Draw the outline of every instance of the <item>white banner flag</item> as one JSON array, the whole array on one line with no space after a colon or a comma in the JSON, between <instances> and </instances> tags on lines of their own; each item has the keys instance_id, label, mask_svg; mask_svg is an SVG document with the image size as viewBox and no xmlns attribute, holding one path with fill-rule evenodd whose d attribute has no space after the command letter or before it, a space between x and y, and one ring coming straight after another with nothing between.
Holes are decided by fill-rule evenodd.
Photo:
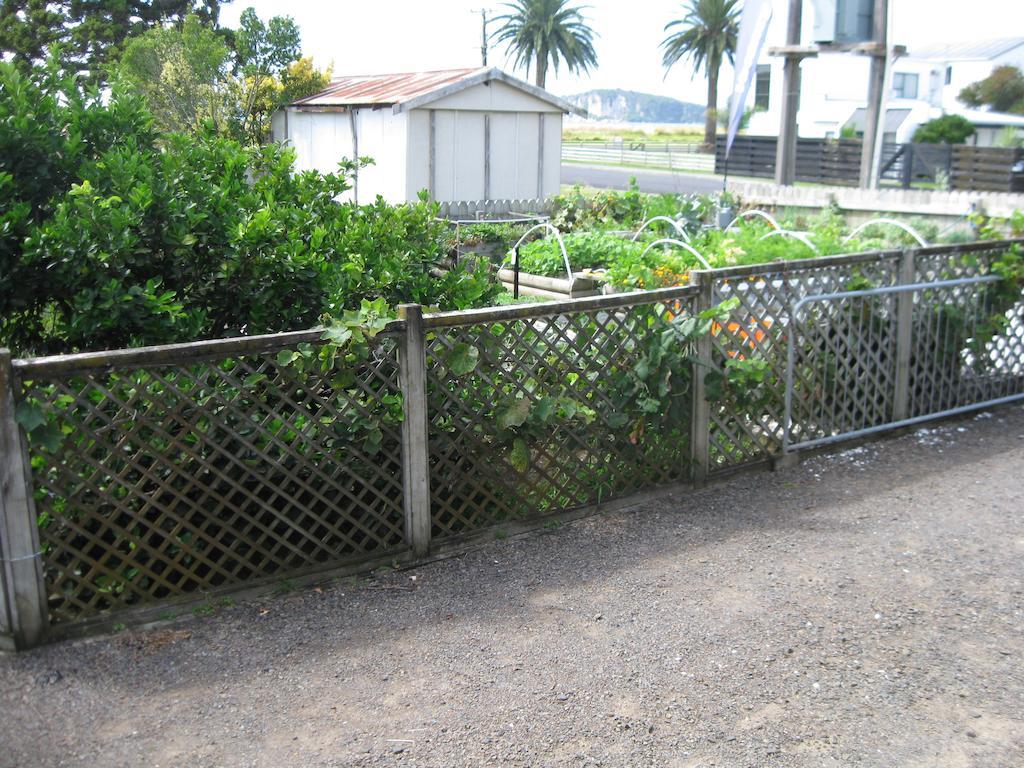
<instances>
[{"instance_id":1,"label":"white banner flag","mask_svg":"<svg viewBox=\"0 0 1024 768\"><path fill-rule=\"evenodd\" d=\"M733 89L729 104L730 112L726 148L727 157L740 125L751 84L755 79L757 63L765 42L770 22L773 14L771 0L746 0L743 5L735 60L735 77Z\"/></svg>"}]
</instances>

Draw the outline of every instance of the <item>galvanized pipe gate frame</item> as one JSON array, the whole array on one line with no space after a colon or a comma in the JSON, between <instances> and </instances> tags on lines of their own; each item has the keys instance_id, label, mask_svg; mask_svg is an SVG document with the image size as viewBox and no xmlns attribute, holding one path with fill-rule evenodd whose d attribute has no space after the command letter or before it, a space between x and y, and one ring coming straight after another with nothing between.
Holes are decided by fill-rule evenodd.
<instances>
[{"instance_id":1,"label":"galvanized pipe gate frame","mask_svg":"<svg viewBox=\"0 0 1024 768\"><path fill-rule=\"evenodd\" d=\"M1014 402L1024 400L1024 393L994 398L916 416L908 416L907 409L910 372L910 356L913 343L913 300L916 293L932 290L941 290L995 283L1002 279L996 275L986 275L978 277L963 278L914 283L860 290L826 293L807 296L794 303L787 319L787 359L785 381L785 409L783 437L783 453L789 453L823 446ZM896 391L892 408L893 419L884 423L846 431L836 431L832 434L807 440L794 439L793 405L795 388L795 373L798 333L802 329L801 314L806 307L818 304L834 304L855 299L891 295L898 297L895 379Z\"/></svg>"}]
</instances>

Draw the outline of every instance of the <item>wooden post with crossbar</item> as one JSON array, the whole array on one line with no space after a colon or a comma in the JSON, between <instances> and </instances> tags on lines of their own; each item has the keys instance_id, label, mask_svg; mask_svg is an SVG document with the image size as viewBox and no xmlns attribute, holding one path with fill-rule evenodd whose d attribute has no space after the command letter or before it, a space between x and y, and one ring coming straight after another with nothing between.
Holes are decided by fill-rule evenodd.
<instances>
[{"instance_id":1,"label":"wooden post with crossbar","mask_svg":"<svg viewBox=\"0 0 1024 768\"><path fill-rule=\"evenodd\" d=\"M699 336L697 341L692 368L692 387L691 435L690 440L692 467L692 477L694 485L701 485L705 483L709 474L710 450L710 404L706 395L705 377L712 367L712 339L710 333ZM713 301L713 282L707 273L699 271L691 271L691 283L696 285L701 289L693 305L693 311L696 316L711 308Z\"/></svg>"},{"instance_id":2,"label":"wooden post with crossbar","mask_svg":"<svg viewBox=\"0 0 1024 768\"><path fill-rule=\"evenodd\" d=\"M2 592L0 609L9 634L0 641L10 649L30 648L43 642L48 624L39 537L26 439L16 420L15 379L10 350L0 348L0 565L2 569Z\"/></svg>"},{"instance_id":3,"label":"wooden post with crossbar","mask_svg":"<svg viewBox=\"0 0 1024 768\"><path fill-rule=\"evenodd\" d=\"M910 385L913 336L913 323L914 291L902 291L897 296L897 327L895 381L892 420L897 423L909 417ZM906 249L902 252L899 271L899 285L910 285L916 283L916 249Z\"/></svg>"},{"instance_id":4,"label":"wooden post with crossbar","mask_svg":"<svg viewBox=\"0 0 1024 768\"><path fill-rule=\"evenodd\" d=\"M404 419L402 429L403 500L405 516L405 535L407 543L417 558L429 553L432 526L430 500L428 433L428 410L427 401L425 333L421 306L417 304L403 304L398 307L399 318L405 321L404 337L400 349L400 370L399 374L404 405Z\"/></svg>"}]
</instances>

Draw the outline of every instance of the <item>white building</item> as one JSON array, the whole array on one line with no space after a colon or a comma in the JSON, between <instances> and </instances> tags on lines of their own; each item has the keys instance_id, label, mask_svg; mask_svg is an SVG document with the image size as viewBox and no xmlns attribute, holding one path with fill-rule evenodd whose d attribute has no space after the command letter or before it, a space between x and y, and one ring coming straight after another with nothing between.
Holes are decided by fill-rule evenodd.
<instances>
[{"instance_id":1,"label":"white building","mask_svg":"<svg viewBox=\"0 0 1024 768\"><path fill-rule=\"evenodd\" d=\"M886 142L910 142L919 125L947 113L960 114L975 125L977 133L967 141L980 146L992 146L1006 126L1013 126L1024 134L1024 117L968 108L957 99L963 87L986 78L997 66L1010 65L1024 69L1024 37L913 48L893 62L884 133ZM867 57L849 53L841 54L824 53L814 58L805 59L802 65L800 108L798 114L799 136L811 138L832 138L840 136L845 125L862 132L866 108L869 61ZM759 65L754 106L761 111L752 116L748 132L753 135L777 135L780 127L783 83L783 59L764 54ZM765 47L782 46L785 36L785 13L774 17ZM812 19L805 19L805 39L811 39Z\"/></svg>"},{"instance_id":2,"label":"white building","mask_svg":"<svg viewBox=\"0 0 1024 768\"><path fill-rule=\"evenodd\" d=\"M495 69L480 68L416 73L336 77L325 91L288 105L273 116L272 138L292 144L297 154L297 169L335 172L342 158L371 157L375 163L361 170L351 196L359 202L369 202L379 195L391 203L416 200L422 189L437 201L523 200L542 199L559 191L562 115L581 110L546 92Z\"/></svg>"}]
</instances>

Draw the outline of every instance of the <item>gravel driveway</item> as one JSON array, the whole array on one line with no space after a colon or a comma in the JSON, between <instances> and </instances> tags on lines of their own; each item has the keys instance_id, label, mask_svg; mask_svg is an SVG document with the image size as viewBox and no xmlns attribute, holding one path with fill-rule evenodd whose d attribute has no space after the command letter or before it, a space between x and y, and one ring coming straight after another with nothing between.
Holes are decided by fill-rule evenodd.
<instances>
[{"instance_id":1,"label":"gravel driveway","mask_svg":"<svg viewBox=\"0 0 1024 768\"><path fill-rule=\"evenodd\" d=\"M0 763L4 766L886 766L1024 766L1024 409L1012 407L808 461L793 470L745 475L714 487L519 538L495 541L467 555L408 571L344 580L255 603L238 604L166 629L63 643L27 654L0 657Z\"/></svg>"}]
</instances>

